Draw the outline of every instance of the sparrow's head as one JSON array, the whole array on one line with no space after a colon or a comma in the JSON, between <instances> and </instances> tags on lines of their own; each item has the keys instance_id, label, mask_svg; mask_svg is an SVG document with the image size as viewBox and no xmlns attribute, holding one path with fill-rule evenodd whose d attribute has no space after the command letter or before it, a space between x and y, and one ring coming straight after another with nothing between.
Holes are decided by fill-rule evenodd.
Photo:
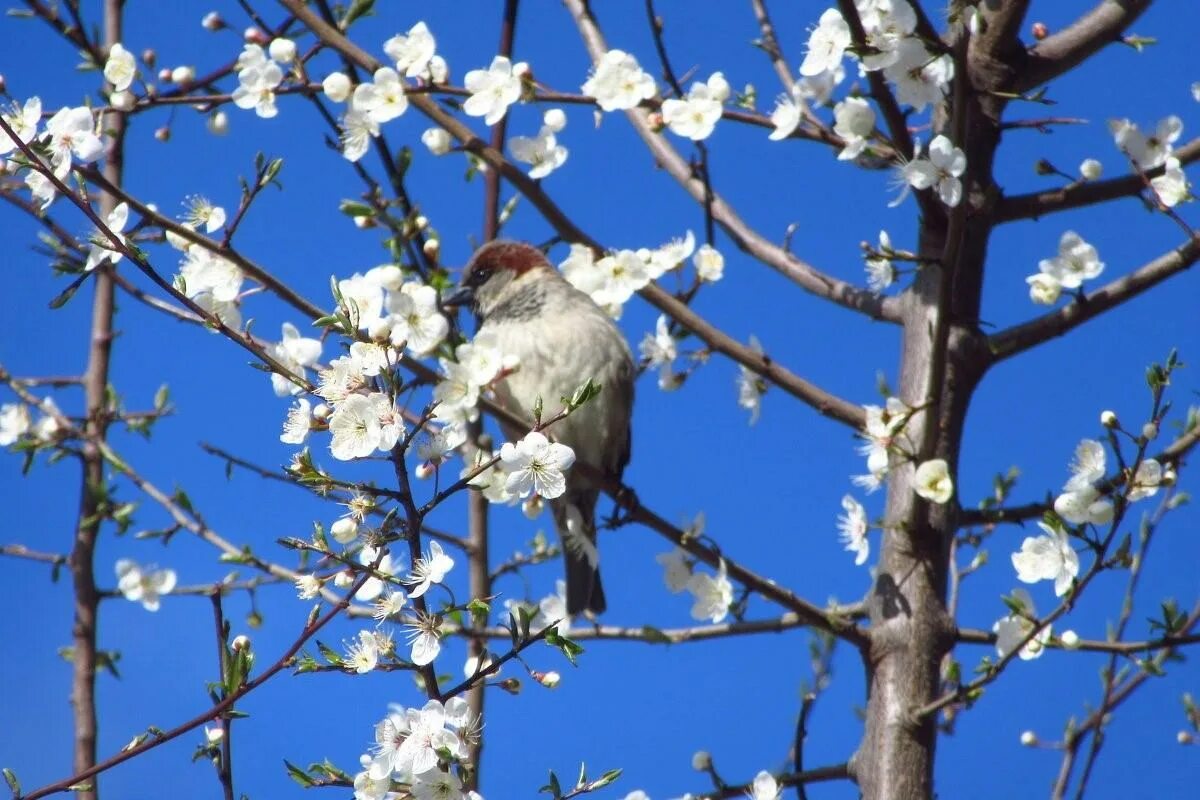
<instances>
[{"instance_id":1,"label":"sparrow's head","mask_svg":"<svg viewBox=\"0 0 1200 800\"><path fill-rule=\"evenodd\" d=\"M464 269L459 288L442 298L443 306L455 306L470 303L484 319L494 310L528 285L544 277L557 277L557 273L540 250L525 243L503 240L495 240L484 245L476 251Z\"/></svg>"}]
</instances>

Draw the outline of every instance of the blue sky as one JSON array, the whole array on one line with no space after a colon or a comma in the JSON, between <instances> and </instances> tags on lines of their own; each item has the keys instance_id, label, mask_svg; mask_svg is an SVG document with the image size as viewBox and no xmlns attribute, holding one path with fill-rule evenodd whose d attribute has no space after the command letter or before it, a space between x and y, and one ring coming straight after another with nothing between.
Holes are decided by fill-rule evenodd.
<instances>
[{"instance_id":1,"label":"blue sky","mask_svg":"<svg viewBox=\"0 0 1200 800\"><path fill-rule=\"evenodd\" d=\"M643 787L656 800L708 788L689 763L695 749L708 749L730 783L784 768L808 666L808 633L794 632L672 647L590 642L578 669L547 649L535 649L530 664L565 676L553 693L526 682L522 695L489 694L483 791L490 798L533 795L551 768L563 776L621 766L626 773L606 798ZM735 366L715 357L676 394L660 393L649 376L638 385L633 460L625 477L646 504L673 521L706 513L709 531L733 558L814 600L857 600L868 590L869 573L841 549L834 530L839 501L863 466L852 434L776 390L767 392L757 426L736 406ZM273 542L337 518L337 508L290 488L242 474L227 482L222 465L196 446L202 440L271 466L290 459L276 432L286 409L240 348L121 297L113 379L129 408L148 408L158 386L169 384L177 413L157 426L152 441L118 434L115 444L127 460L163 488L183 487L217 532L282 562L289 558ZM134 194L174 213L186 195L202 194L231 209L257 150L285 158L282 192L266 191L237 236L236 246L317 303L329 306L328 281L387 261L378 235L357 230L336 206L362 192L345 160L322 144L321 122L307 103L283 98L274 121L230 108L231 135L216 139L187 107L138 117L128 139L126 185ZM1188 273L1126 306L994 370L980 388L968 419L958 489L965 506L988 494L992 475L1019 466L1018 501L1032 501L1060 488L1076 442L1099 435L1098 414L1106 407L1136 426L1150 408L1143 369L1176 346L1187 363L1200 359L1197 274ZM794 252L838 278L862 281L858 243L887 228L897 246L914 246L916 203L889 210L888 174L858 171L812 143L768 143L764 130L725 122L710 140L714 184L752 225L776 241L795 222ZM1100 158L1111 176L1123 170L1104 120L1127 116L1145 128L1171 112L1183 117L1186 140L1200 131L1200 109L1187 90L1200 76L1180 32L1196 28L1200 10L1148 12L1133 30L1161 41L1142 55L1114 46L1050 88L1055 107L1012 106L1009 117L1081 116L1089 125L1006 134L996 173L1009 194L1057 185L1032 169L1041 157L1072 173L1084 157ZM813 299L718 236L727 278L697 298L696 310L743 342L752 334L787 368L856 403L876 402L876 374L896 380L899 331ZM1044 793L1058 769L1058 754L1018 746L1023 729L1049 739L1099 698L1098 657L1054 652L1013 668L938 746L937 789L942 797L1014 797ZM0 616L0 765L14 767L27 790L67 775L70 765L69 665L55 654L70 637L70 583L51 584L43 565L0 559L0 587L11 613ZM281 759L303 764L327 758L352 771L388 702L416 703L420 697L405 674L281 677L250 697L235 728L235 780L250 797L296 796ZM214 663L209 602L181 596L153 615L123 600L103 604L100 646L120 651L122 679L100 678L101 754L113 753L149 724L167 728L203 709ZM613 247L652 247L703 225L702 214L651 158L620 115L606 116L597 130L587 109L567 107L569 162L543 185L591 236ZM1126 201L1001 228L992 240L982 317L999 329L1036 315L1023 282L1070 228L1099 247L1107 281L1180 243L1173 223ZM85 363L89 292L55 312L46 305L63 287L32 246L36 225L6 206L0 209L10 280L0 302L9 333L0 339L0 363L16 375L78 373ZM1179 693L1200 688L1194 666L1175 663L1118 712L1092 786L1092 797L1183 796L1199 774L1196 751L1173 742L1183 722ZM767 111L779 85L765 57L748 43L759 33L747 6L662 2L676 69L723 70L735 88L753 82ZM414 147L410 189L441 236L445 262L461 264L480 232L482 182L464 183L460 157L430 157L418 142L427 121L411 111L385 128L391 145ZM610 624L689 625L688 598L666 594L654 556L668 546L650 531L629 526L602 538ZM69 460L21 475L19 458L0 461L7 526L1 541L59 553L69 549L79 475ZM96 87L96 75L75 72L76 54L36 23L5 17L0 32L8 46L0 68L14 97L39 94L48 108L77 104ZM134 52L154 46L162 64L195 64L201 73L226 62L241 49L237 36L201 30L202 7L132 3L124 43ZM1131 634L1140 636L1162 597L1196 601L1200 513L1184 508L1160 530L1146 566ZM219 791L210 767L188 761L198 733L106 774L101 787L109 796L202 798ZM858 656L844 649L810 721L806 765L843 762L857 744L864 685ZM566 12L556 3L527 2L515 50L547 83L574 92L587 74L587 60ZM491 60L497 39L498 3L464 2L422 10L456 79ZM216 580L228 572L208 546L181 533L169 545L109 533L100 542L96 569L104 586L116 585L111 565L122 556L175 568L184 585ZM961 625L986 628L1005 611L998 597L1017 586L1008 558L1025 533L1006 527L988 543L991 563L963 586ZM291 643L308 610L286 586L256 596L267 624L252 634L263 664ZM656 61L640 3L595 4L611 46L630 50L651 70ZM1104 575L1063 625L1098 639L1116 613L1125 575ZM502 558L550 523L502 508L493 512L493 553ZM370 51L420 18L411 4L385 4L355 35ZM793 67L822 5L772 9ZM497 585L505 597L546 595L560 572L557 562ZM257 333L273 336L282 321L305 322L265 295L246 302ZM534 241L549 239L550 228L521 203L505 234ZM632 343L653 327L654 311L635 299L620 324ZM1030 17L1059 28L1087 5L1039 2ZM1171 388L1178 419L1200 386L1193 366ZM536 132L542 108L514 107L509 135ZM461 530L463 503L440 509L432 524ZM846 783L811 786L811 798L856 797ZM69 229L84 233L89 225L60 201L52 211ZM163 527L165 515L143 503L133 529ZM451 642L438 670L457 676L464 649ZM245 632L246 596L226 603L235 632ZM341 622L320 638L336 645L360 626ZM166 274L175 270L175 253L154 247L151 257ZM987 651L964 645L957 656L969 670ZM55 397L70 413L80 410L78 393L63 389ZM1043 610L1054 600L1045 582L1029 588ZM236 3L211 5L243 28ZM172 139L160 144L151 133L170 120ZM450 573L458 597L465 593L465 569ZM755 599L747 616L761 618L774 610ZM882 494L865 499L872 517L882 512Z\"/></svg>"}]
</instances>

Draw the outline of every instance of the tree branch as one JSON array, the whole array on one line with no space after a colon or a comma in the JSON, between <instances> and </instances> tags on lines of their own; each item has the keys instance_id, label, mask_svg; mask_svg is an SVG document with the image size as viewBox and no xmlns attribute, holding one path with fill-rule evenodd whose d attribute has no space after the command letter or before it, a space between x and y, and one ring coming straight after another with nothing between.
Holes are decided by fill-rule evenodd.
<instances>
[{"instance_id":1,"label":"tree branch","mask_svg":"<svg viewBox=\"0 0 1200 800\"><path fill-rule=\"evenodd\" d=\"M1195 236L1192 240L1185 243L1128 274L1050 313L999 332L988 339L988 346L992 355L991 364L1000 362L1052 339L1065 334L1087 321L1133 298L1170 277L1191 267L1200 256L1200 236Z\"/></svg>"},{"instance_id":2,"label":"tree branch","mask_svg":"<svg viewBox=\"0 0 1200 800\"><path fill-rule=\"evenodd\" d=\"M813 294L869 316L874 319L897 322L900 314L893 298L883 298L828 275L802 261L782 247L769 241L751 228L719 194L713 193L711 204L713 218L740 249L783 275ZM658 163L702 206L706 201L705 183L694 174L688 163L667 140L653 129L647 111L636 107L625 114ZM581 0L564 0L574 19L591 57L595 62L607 49L606 42L591 12ZM659 302L647 296L653 303L662 308Z\"/></svg>"},{"instance_id":3,"label":"tree branch","mask_svg":"<svg viewBox=\"0 0 1200 800\"><path fill-rule=\"evenodd\" d=\"M1128 175L1101 181L1077 181L1061 188L1007 197L1000 200L994 217L997 223L1039 218L1044 215L1056 212L1089 206L1125 197L1135 196L1146 187L1143 176L1135 172ZM1188 165L1200 159L1200 136L1173 151L1172 155L1179 160L1181 165ZM1156 177L1164 173L1165 165L1144 171L1147 177Z\"/></svg>"},{"instance_id":4,"label":"tree branch","mask_svg":"<svg viewBox=\"0 0 1200 800\"><path fill-rule=\"evenodd\" d=\"M1066 28L1042 40L1029 50L1026 68L1017 78L1015 91L1027 91L1069 71L1106 46L1120 41L1124 31L1151 6L1152 0L1102 0L1094 8Z\"/></svg>"}]
</instances>

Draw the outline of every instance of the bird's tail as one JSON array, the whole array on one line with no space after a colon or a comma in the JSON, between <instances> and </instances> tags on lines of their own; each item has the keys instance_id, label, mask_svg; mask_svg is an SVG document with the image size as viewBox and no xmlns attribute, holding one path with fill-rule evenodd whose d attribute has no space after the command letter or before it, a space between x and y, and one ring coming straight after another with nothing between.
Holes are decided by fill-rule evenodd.
<instances>
[{"instance_id":1,"label":"bird's tail","mask_svg":"<svg viewBox=\"0 0 1200 800\"><path fill-rule=\"evenodd\" d=\"M564 556L568 615L575 616L585 612L600 614L606 610L606 601L599 572L599 556L596 544L595 509L599 494L597 490L578 490L569 492L552 502L552 509Z\"/></svg>"}]
</instances>

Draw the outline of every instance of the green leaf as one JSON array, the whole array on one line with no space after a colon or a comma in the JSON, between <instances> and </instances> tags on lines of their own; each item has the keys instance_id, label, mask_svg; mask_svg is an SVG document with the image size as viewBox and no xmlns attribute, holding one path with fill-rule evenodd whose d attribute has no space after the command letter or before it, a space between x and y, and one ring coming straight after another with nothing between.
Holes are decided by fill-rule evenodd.
<instances>
[{"instance_id":1,"label":"green leaf","mask_svg":"<svg viewBox=\"0 0 1200 800\"><path fill-rule=\"evenodd\" d=\"M344 665L344 660L341 655L317 639L316 644L320 652L324 657L328 663L334 666L341 667Z\"/></svg>"},{"instance_id":2,"label":"green leaf","mask_svg":"<svg viewBox=\"0 0 1200 800\"><path fill-rule=\"evenodd\" d=\"M549 783L539 789L539 793L549 793L556 800L562 797L562 793L560 783L555 773L552 771L549 772Z\"/></svg>"},{"instance_id":3,"label":"green leaf","mask_svg":"<svg viewBox=\"0 0 1200 800\"><path fill-rule=\"evenodd\" d=\"M298 783L302 788L309 788L315 785L315 781L301 768L284 759L285 767L290 777Z\"/></svg>"},{"instance_id":4,"label":"green leaf","mask_svg":"<svg viewBox=\"0 0 1200 800\"><path fill-rule=\"evenodd\" d=\"M344 32L356 21L361 18L372 15L375 3L375 0L354 0L339 24L339 28Z\"/></svg>"},{"instance_id":5,"label":"green leaf","mask_svg":"<svg viewBox=\"0 0 1200 800\"><path fill-rule=\"evenodd\" d=\"M5 780L14 796L19 797L21 794L21 785L15 773L10 768L3 768L0 772L2 772Z\"/></svg>"},{"instance_id":6,"label":"green leaf","mask_svg":"<svg viewBox=\"0 0 1200 800\"><path fill-rule=\"evenodd\" d=\"M351 217L374 217L376 212L373 207L363 202L351 200L343 200L339 205L339 211Z\"/></svg>"}]
</instances>

